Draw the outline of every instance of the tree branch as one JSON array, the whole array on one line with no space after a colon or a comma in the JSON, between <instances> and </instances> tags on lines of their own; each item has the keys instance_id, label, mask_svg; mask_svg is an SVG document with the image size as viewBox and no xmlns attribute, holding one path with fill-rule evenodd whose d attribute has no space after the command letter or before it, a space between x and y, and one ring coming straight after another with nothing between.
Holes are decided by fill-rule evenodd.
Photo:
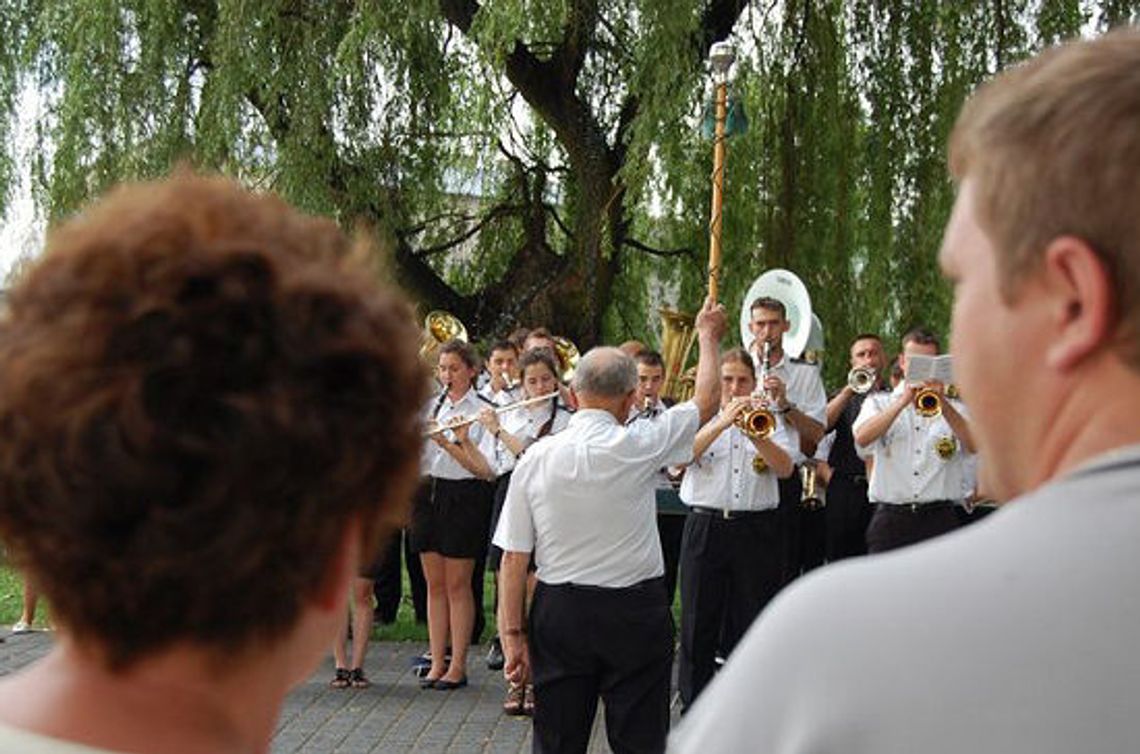
<instances>
[{"instance_id":1,"label":"tree branch","mask_svg":"<svg viewBox=\"0 0 1140 754\"><path fill-rule=\"evenodd\" d=\"M624 245L655 256L662 257L694 256L696 252L694 249L687 247L667 250L657 249L635 239L627 238L624 241Z\"/></svg>"}]
</instances>

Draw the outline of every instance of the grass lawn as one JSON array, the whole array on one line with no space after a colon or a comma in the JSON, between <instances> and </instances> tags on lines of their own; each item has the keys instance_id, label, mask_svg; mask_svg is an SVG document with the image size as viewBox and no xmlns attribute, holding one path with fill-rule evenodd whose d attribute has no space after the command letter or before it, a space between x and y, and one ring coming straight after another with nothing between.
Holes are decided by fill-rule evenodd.
<instances>
[{"instance_id":1,"label":"grass lawn","mask_svg":"<svg viewBox=\"0 0 1140 754\"><path fill-rule=\"evenodd\" d=\"M427 642L427 626L415 623L407 575L403 572L403 596L395 623L374 627L373 640ZM0 564L0 625L9 626L19 618L22 606L22 579L16 571L7 565ZM484 601L487 629L484 633L484 640L490 640L495 624L493 607L494 593L494 575L488 572L485 577ZM41 601L36 618L36 626L46 627L49 614L47 606ZM679 625L679 598L673 603L674 621Z\"/></svg>"}]
</instances>

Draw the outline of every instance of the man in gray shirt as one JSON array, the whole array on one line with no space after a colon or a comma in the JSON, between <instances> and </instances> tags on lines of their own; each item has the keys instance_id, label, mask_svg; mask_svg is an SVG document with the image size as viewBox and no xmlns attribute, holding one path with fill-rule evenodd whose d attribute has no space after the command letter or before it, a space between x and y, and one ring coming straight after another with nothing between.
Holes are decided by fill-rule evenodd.
<instances>
[{"instance_id":1,"label":"man in gray shirt","mask_svg":"<svg viewBox=\"0 0 1140 754\"><path fill-rule=\"evenodd\" d=\"M758 621L670 742L677 752L1111 752L1134 751L1140 738L1140 656L1134 647L1140 624L1140 356L1140 170L1140 31L1127 30L1051 49L985 84L964 107L950 142L950 167L959 191L939 260L955 291L951 341L957 380L970 407L984 484L1011 503L979 524L915 546L825 569L787 589Z\"/></svg>"}]
</instances>

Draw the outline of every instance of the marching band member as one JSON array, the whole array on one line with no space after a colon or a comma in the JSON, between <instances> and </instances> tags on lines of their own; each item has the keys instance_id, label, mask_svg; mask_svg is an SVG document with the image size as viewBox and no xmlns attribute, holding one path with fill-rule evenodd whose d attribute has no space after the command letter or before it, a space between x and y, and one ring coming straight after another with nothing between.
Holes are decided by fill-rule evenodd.
<instances>
[{"instance_id":1,"label":"marching band member","mask_svg":"<svg viewBox=\"0 0 1140 754\"><path fill-rule=\"evenodd\" d=\"M633 355L636 365L638 381L635 405L631 408L630 421L655 420L672 404L671 400L663 399L660 394L664 384L665 366L660 353L642 347ZM665 565L665 582L667 602L671 605L675 596L681 543L685 519L683 515L662 512L659 508L656 519ZM667 469L662 469L654 480L654 490L675 490L676 483ZM618 347L624 351L626 344Z\"/></svg>"},{"instance_id":2,"label":"marching band member","mask_svg":"<svg viewBox=\"0 0 1140 754\"><path fill-rule=\"evenodd\" d=\"M494 463L499 476L497 480L491 528L493 532L500 516L508 488L511 473L517 461L529 447L542 438L556 434L566 427L573 412L556 395L548 402L538 403L499 415L485 407L480 413L480 422L497 440ZM535 349L524 353L519 363L522 376L522 389L525 400L558 393L559 383L553 355L546 349ZM532 714L534 706L533 688L528 677L519 682L510 682L503 706L504 712L511 715ZM492 543L488 565L497 576L503 551ZM527 590L528 604L533 594L535 583L532 569L528 574ZM497 646L501 658L501 641L497 636L493 639L491 656ZM502 658L488 663L495 671L502 668ZM521 625L525 620L525 614L512 618L512 625Z\"/></svg>"},{"instance_id":3,"label":"marching band member","mask_svg":"<svg viewBox=\"0 0 1140 754\"><path fill-rule=\"evenodd\" d=\"M520 384L519 351L511 340L499 340L492 345L487 361L488 380L480 388L479 393L497 405L504 406L517 401L523 393Z\"/></svg>"},{"instance_id":4,"label":"marching band member","mask_svg":"<svg viewBox=\"0 0 1140 754\"><path fill-rule=\"evenodd\" d=\"M852 428L868 394L884 391L883 371L887 362L881 339L871 332L856 335L849 349L850 366L852 370L861 369L869 370L873 375L869 389L861 393L857 392L851 384L847 384L832 397L827 406L828 430L835 436L827 460L831 471L828 484L827 527L827 558L829 562L866 553L866 533L872 513L867 494L869 477L866 463L856 450Z\"/></svg>"},{"instance_id":5,"label":"marching band member","mask_svg":"<svg viewBox=\"0 0 1140 754\"><path fill-rule=\"evenodd\" d=\"M608 740L615 751L663 751L669 723L669 693L674 641L671 613L664 597L662 553L654 525L655 502L650 482L662 467L689 459L698 427L716 411L718 343L727 328L723 309L709 298L695 320L700 351L694 399L667 409L657 421L625 424L637 390L635 362L616 348L595 348L582 358L572 382L580 407L565 431L530 448L516 467L493 542L504 550L501 572L500 628L507 660L504 673L518 683L532 666L536 700L533 731L535 752L585 752L600 694L604 702ZM529 619L529 632L522 623L527 567L534 553L538 582Z\"/></svg>"},{"instance_id":6,"label":"marching band member","mask_svg":"<svg viewBox=\"0 0 1140 754\"><path fill-rule=\"evenodd\" d=\"M928 539L956 528L958 524L954 508L962 499L966 455L973 453L973 444L964 405L945 394L944 386L933 383L926 384L939 394L941 414L932 418L920 415L915 406L916 385L905 379L892 392L868 393L853 428L854 440L861 453L874 458L868 499L876 506L867 533L867 552L881 552ZM918 354L933 356L939 352L938 339L926 329L916 328L904 335L899 362L905 374L908 358Z\"/></svg>"},{"instance_id":7,"label":"marching band member","mask_svg":"<svg viewBox=\"0 0 1140 754\"><path fill-rule=\"evenodd\" d=\"M492 436L478 423L431 434L422 461L427 480L415 502L412 515L411 538L413 549L420 554L428 592L428 621L431 665L421 683L422 687L449 691L466 685L466 657L475 621L475 603L471 581L476 561L485 554L493 492L487 481L494 478L494 471L485 459L492 454ZM428 404L429 421L443 426L456 419L476 417L480 409L489 403L473 389L478 363L474 349L463 341L452 340L439 347L438 376L444 390ZM449 635L451 643L451 662L444 662Z\"/></svg>"},{"instance_id":8,"label":"marching band member","mask_svg":"<svg viewBox=\"0 0 1140 754\"><path fill-rule=\"evenodd\" d=\"M750 353L757 365L761 364L763 344L768 343L770 365L766 382L758 387L772 398L772 410L783 415L784 420L797 439L793 444L793 461L798 463L814 454L816 445L822 437L826 418L826 394L818 368L812 364L791 360L783 350L783 335L791 328L784 303L772 297L760 297L751 304L749 328L754 338ZM797 577L803 569L800 526L801 518L801 484L796 474L780 482L781 499L780 512L784 543L784 579L788 582Z\"/></svg>"},{"instance_id":9,"label":"marching band member","mask_svg":"<svg viewBox=\"0 0 1140 754\"><path fill-rule=\"evenodd\" d=\"M681 498L691 508L685 524L681 556L681 593L682 601L679 688L684 709L688 708L715 674L717 649L727 655L759 612L782 585L781 531L778 517L779 493L777 479L791 476L793 469L794 436L780 417L776 417L776 427L771 436L750 438L735 423L738 417L753 406L756 377L751 358L742 348L727 352L721 359L721 412L697 432L690 464L681 483Z\"/></svg>"}]
</instances>

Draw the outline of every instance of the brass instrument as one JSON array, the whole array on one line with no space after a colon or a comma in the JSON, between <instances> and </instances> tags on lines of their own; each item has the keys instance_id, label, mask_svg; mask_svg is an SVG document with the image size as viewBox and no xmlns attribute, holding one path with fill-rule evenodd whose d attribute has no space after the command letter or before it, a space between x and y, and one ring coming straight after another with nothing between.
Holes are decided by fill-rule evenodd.
<instances>
[{"instance_id":1,"label":"brass instrument","mask_svg":"<svg viewBox=\"0 0 1140 754\"><path fill-rule=\"evenodd\" d=\"M754 406L740 413L734 421L738 428L749 437L755 439L768 437L775 431L776 425L775 415L765 407ZM763 385L767 377L770 366L770 343L764 341L762 348L762 358L760 374L758 378L759 385ZM758 387L758 392L754 394L754 398L763 395L762 388ZM756 465L754 460L754 470Z\"/></svg>"},{"instance_id":2,"label":"brass instrument","mask_svg":"<svg viewBox=\"0 0 1140 754\"><path fill-rule=\"evenodd\" d=\"M696 336L694 315L663 308L658 310L662 325L661 352L664 368L664 381L661 391L662 395L679 401L691 396L683 396L684 387L682 371Z\"/></svg>"},{"instance_id":3,"label":"brass instrument","mask_svg":"<svg viewBox=\"0 0 1140 754\"><path fill-rule=\"evenodd\" d=\"M424 333L419 352L420 359L431 360L441 345L451 340L458 340L466 342L468 338L467 331L463 323L456 317L448 312L441 310L433 310L426 315L424 322Z\"/></svg>"},{"instance_id":4,"label":"brass instrument","mask_svg":"<svg viewBox=\"0 0 1140 754\"><path fill-rule=\"evenodd\" d=\"M942 410L941 403L941 398L938 392L931 388L924 388L917 391L914 397L914 403L915 411L921 416L927 418L933 418L939 416Z\"/></svg>"},{"instance_id":5,"label":"brass instrument","mask_svg":"<svg viewBox=\"0 0 1140 754\"><path fill-rule=\"evenodd\" d=\"M826 506L826 496L825 489L818 482L815 463L809 462L803 464L800 468L802 490L801 507L807 510L817 510Z\"/></svg>"},{"instance_id":6,"label":"brass instrument","mask_svg":"<svg viewBox=\"0 0 1140 754\"><path fill-rule=\"evenodd\" d=\"M735 425L745 434L751 438L767 438L775 431L775 417L767 408L754 407L740 413L734 421Z\"/></svg>"},{"instance_id":7,"label":"brass instrument","mask_svg":"<svg viewBox=\"0 0 1140 754\"><path fill-rule=\"evenodd\" d=\"M573 342L562 336L553 337L555 353L562 371L558 378L564 383L570 383L580 359L580 351Z\"/></svg>"},{"instance_id":8,"label":"brass instrument","mask_svg":"<svg viewBox=\"0 0 1140 754\"><path fill-rule=\"evenodd\" d=\"M847 384L855 394L864 394L870 391L874 386L877 380L876 371L869 367L858 367L850 370L847 377Z\"/></svg>"},{"instance_id":9,"label":"brass instrument","mask_svg":"<svg viewBox=\"0 0 1140 754\"><path fill-rule=\"evenodd\" d=\"M431 422L423 434L425 438L445 431L472 424L478 421L478 417L457 417L452 420L441 423L437 422ZM493 413L500 414L555 398L560 394L556 391L543 395L518 401L493 409Z\"/></svg>"}]
</instances>

